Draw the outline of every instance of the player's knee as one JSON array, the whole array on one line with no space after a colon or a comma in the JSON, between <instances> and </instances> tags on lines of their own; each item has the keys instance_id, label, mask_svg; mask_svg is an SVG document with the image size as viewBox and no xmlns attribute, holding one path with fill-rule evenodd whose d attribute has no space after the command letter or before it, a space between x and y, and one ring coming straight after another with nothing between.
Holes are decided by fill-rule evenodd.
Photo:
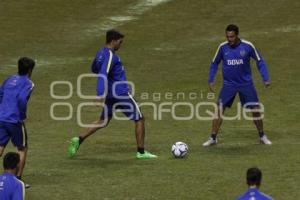
<instances>
[{"instance_id":1,"label":"player's knee","mask_svg":"<svg viewBox=\"0 0 300 200\"><path fill-rule=\"evenodd\" d=\"M213 118L215 120L219 120L221 118L222 114L218 109L218 111L214 113Z\"/></svg>"},{"instance_id":2,"label":"player's knee","mask_svg":"<svg viewBox=\"0 0 300 200\"><path fill-rule=\"evenodd\" d=\"M224 107L220 106L219 106L215 109L214 116L216 117L220 117L222 115L224 111Z\"/></svg>"},{"instance_id":3,"label":"player's knee","mask_svg":"<svg viewBox=\"0 0 300 200\"><path fill-rule=\"evenodd\" d=\"M107 127L110 121L110 119L100 120L102 119L98 120L97 125L98 123L98 128L102 128Z\"/></svg>"},{"instance_id":4,"label":"player's knee","mask_svg":"<svg viewBox=\"0 0 300 200\"><path fill-rule=\"evenodd\" d=\"M251 114L255 117L260 117L261 115L261 113L259 112L254 112Z\"/></svg>"},{"instance_id":5,"label":"player's knee","mask_svg":"<svg viewBox=\"0 0 300 200\"><path fill-rule=\"evenodd\" d=\"M145 122L145 117L143 116L141 117L136 120L134 120L136 124L137 123L142 124L140 123L144 124Z\"/></svg>"},{"instance_id":6,"label":"player's knee","mask_svg":"<svg viewBox=\"0 0 300 200\"><path fill-rule=\"evenodd\" d=\"M103 122L102 126L101 124L99 128L104 128L108 126L109 122L107 121L108 122Z\"/></svg>"},{"instance_id":7,"label":"player's knee","mask_svg":"<svg viewBox=\"0 0 300 200\"><path fill-rule=\"evenodd\" d=\"M17 150L20 152L27 152L28 148L27 144L26 146L21 146L17 147Z\"/></svg>"},{"instance_id":8,"label":"player's knee","mask_svg":"<svg viewBox=\"0 0 300 200\"><path fill-rule=\"evenodd\" d=\"M143 116L138 120L144 123L145 121L145 117Z\"/></svg>"}]
</instances>

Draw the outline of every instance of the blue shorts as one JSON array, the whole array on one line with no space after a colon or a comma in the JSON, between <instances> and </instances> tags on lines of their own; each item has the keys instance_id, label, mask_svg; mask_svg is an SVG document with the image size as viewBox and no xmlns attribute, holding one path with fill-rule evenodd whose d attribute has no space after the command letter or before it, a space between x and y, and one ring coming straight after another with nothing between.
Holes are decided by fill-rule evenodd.
<instances>
[{"instance_id":1,"label":"blue shorts","mask_svg":"<svg viewBox=\"0 0 300 200\"><path fill-rule=\"evenodd\" d=\"M223 107L231 107L232 103L233 104L236 94L238 93L242 106L246 106L248 108L253 108L259 105L259 101L257 93L255 88L254 85L240 86L228 86L224 85L221 90L220 93L218 103L221 104L222 102Z\"/></svg>"},{"instance_id":2,"label":"blue shorts","mask_svg":"<svg viewBox=\"0 0 300 200\"><path fill-rule=\"evenodd\" d=\"M132 94L125 94L118 97L110 97L106 98L104 105L104 106L100 119L104 120L112 117L114 112L119 109L121 111L131 120L138 121L143 118L141 111L136 101L131 95Z\"/></svg>"},{"instance_id":3,"label":"blue shorts","mask_svg":"<svg viewBox=\"0 0 300 200\"><path fill-rule=\"evenodd\" d=\"M1 122L0 120L0 146L4 146L5 147L9 141L10 140L12 141L13 145L17 147L18 149L22 149L26 147L27 147L27 132L24 123L15 123Z\"/></svg>"}]
</instances>

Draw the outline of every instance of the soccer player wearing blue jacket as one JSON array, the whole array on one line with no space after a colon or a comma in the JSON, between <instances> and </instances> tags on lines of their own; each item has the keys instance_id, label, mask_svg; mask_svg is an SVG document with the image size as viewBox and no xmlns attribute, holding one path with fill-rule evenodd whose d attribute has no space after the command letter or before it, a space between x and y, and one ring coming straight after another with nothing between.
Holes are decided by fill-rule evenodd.
<instances>
[{"instance_id":1,"label":"soccer player wearing blue jacket","mask_svg":"<svg viewBox=\"0 0 300 200\"><path fill-rule=\"evenodd\" d=\"M20 162L20 158L19 154L13 152L9 152L4 156L3 163L4 171L5 172L0 175L0 199L3 200L25 200L25 196L24 183L20 180L16 178L16 174L18 173L18 170Z\"/></svg>"},{"instance_id":2,"label":"soccer player wearing blue jacket","mask_svg":"<svg viewBox=\"0 0 300 200\"><path fill-rule=\"evenodd\" d=\"M237 93L239 94L240 100L243 106L252 109L253 119L254 123L256 126L260 138L260 142L264 144L271 145L271 141L265 136L263 128L263 123L260 112L258 111L259 105L259 101L256 90L253 83L250 62L250 58L253 58L256 62L257 67L262 77L264 83L267 88L270 84L269 76L266 64L261 55L252 43L248 41L239 38L239 28L235 25L232 24L227 26L225 31L226 33L227 41L220 44L210 66L209 77L209 86L211 91L215 93L214 86L214 78L217 72L219 63L222 61L223 82L223 86L220 92L218 103L218 111L213 121L211 136L203 145L204 147L217 144L217 135L222 122L222 117L226 107L231 107L232 104Z\"/></svg>"},{"instance_id":3,"label":"soccer player wearing blue jacket","mask_svg":"<svg viewBox=\"0 0 300 200\"><path fill-rule=\"evenodd\" d=\"M135 121L135 130L137 146L137 151L136 158L141 159L156 158L157 156L152 154L144 149L145 127L145 121L143 116L137 103L130 93L130 89L126 77L125 70L118 55L115 52L120 48L123 41L124 35L115 30L109 30L106 34L106 46L98 51L92 65L92 72L99 75L97 83L97 95L101 100L105 99L104 106L102 113L98 120L94 122L92 127L88 128L77 137L72 138L68 150L69 156L73 157L84 140L98 130L107 126L111 119L115 110L119 109L131 120Z\"/></svg>"},{"instance_id":4,"label":"soccer player wearing blue jacket","mask_svg":"<svg viewBox=\"0 0 300 200\"><path fill-rule=\"evenodd\" d=\"M259 190L259 188L261 184L262 176L262 174L261 170L255 167L251 168L250 167L247 171L247 182L249 189L243 194L236 199L237 200L272 200L272 197L269 196L263 193Z\"/></svg>"},{"instance_id":5,"label":"soccer player wearing blue jacket","mask_svg":"<svg viewBox=\"0 0 300 200\"><path fill-rule=\"evenodd\" d=\"M1 157L7 144L11 139L13 145L17 147L20 158L20 167L17 173L17 177L21 179L26 160L27 154L27 133L24 121L26 117L27 104L32 91L34 86L33 82L30 79L35 64L34 60L26 57L21 57L18 62L18 75L13 75L6 79L0 87L0 155ZM27 183L26 185L27 189L29 186Z\"/></svg>"}]
</instances>

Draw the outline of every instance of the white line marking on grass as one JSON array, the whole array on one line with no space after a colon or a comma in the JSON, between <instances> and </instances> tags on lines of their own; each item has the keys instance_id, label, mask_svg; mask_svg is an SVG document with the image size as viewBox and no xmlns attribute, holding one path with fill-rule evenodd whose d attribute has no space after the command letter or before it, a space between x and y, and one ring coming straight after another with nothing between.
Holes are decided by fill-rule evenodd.
<instances>
[{"instance_id":1,"label":"white line marking on grass","mask_svg":"<svg viewBox=\"0 0 300 200\"><path fill-rule=\"evenodd\" d=\"M86 31L90 34L96 34L97 36L105 34L102 32L105 31L109 29L115 28L133 20L137 20L139 15L141 15L152 8L164 3L171 1L172 0L144 0L134 5L129 6L124 12L124 15L112 16L107 17L102 23L95 25L93 25Z\"/></svg>"},{"instance_id":2,"label":"white line marking on grass","mask_svg":"<svg viewBox=\"0 0 300 200\"><path fill-rule=\"evenodd\" d=\"M94 23L88 24L78 31L72 33L71 38L83 38L96 37L103 36L107 30L118 27L134 20L138 20L139 16L150 10L154 7L166 2L173 1L171 0L139 0L138 3L129 5L127 8L125 7L120 15L110 16L106 17L97 24ZM39 59L38 65L46 66L57 65L63 65L76 62L77 64L81 64L90 63L93 57L89 58L65 57L61 58L57 57L48 57L44 59L42 58ZM12 61L4 65L4 66L8 68L14 67L17 65L9 63L15 63L15 60ZM1 65L1 71L3 68Z\"/></svg>"},{"instance_id":3,"label":"white line marking on grass","mask_svg":"<svg viewBox=\"0 0 300 200\"><path fill-rule=\"evenodd\" d=\"M131 16L113 16L108 18L111 20L117 22L126 22L136 19L135 17Z\"/></svg>"},{"instance_id":4,"label":"white line marking on grass","mask_svg":"<svg viewBox=\"0 0 300 200\"><path fill-rule=\"evenodd\" d=\"M288 25L288 26L275 29L276 32L281 32L285 33L294 32L299 32L300 30L300 25Z\"/></svg>"},{"instance_id":5,"label":"white line marking on grass","mask_svg":"<svg viewBox=\"0 0 300 200\"><path fill-rule=\"evenodd\" d=\"M172 0L145 0L143 1L142 1L134 6L133 6L130 8L129 8L128 12L134 15L141 15L152 8L153 7L157 6L163 3L171 1Z\"/></svg>"}]
</instances>

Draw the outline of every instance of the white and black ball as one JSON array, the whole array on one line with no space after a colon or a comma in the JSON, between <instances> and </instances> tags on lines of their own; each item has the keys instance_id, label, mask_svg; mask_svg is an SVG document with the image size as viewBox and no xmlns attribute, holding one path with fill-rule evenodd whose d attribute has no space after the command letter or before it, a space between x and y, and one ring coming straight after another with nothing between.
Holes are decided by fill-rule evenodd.
<instances>
[{"instance_id":1,"label":"white and black ball","mask_svg":"<svg viewBox=\"0 0 300 200\"><path fill-rule=\"evenodd\" d=\"M186 156L188 152L188 147L186 143L182 142L176 142L176 143L172 145L172 153L175 158L182 158Z\"/></svg>"}]
</instances>

